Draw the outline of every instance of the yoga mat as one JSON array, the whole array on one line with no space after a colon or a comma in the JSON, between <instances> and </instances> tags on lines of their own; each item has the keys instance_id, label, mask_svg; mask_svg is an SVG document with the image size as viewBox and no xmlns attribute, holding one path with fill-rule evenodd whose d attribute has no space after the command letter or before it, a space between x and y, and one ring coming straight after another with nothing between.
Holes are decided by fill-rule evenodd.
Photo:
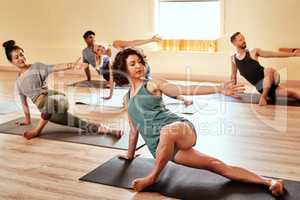
<instances>
[{"instance_id":1,"label":"yoga mat","mask_svg":"<svg viewBox=\"0 0 300 200\"><path fill-rule=\"evenodd\" d=\"M48 122L41 135L40 138L76 143L104 147L116 149L127 150L128 148L129 133L125 132L125 133L121 139L117 139L113 137L108 135L89 134L84 134L81 130L77 128L60 125L52 123L53 122ZM2 124L0 124L0 133L19 135L23 135L24 131L34 128L38 124L39 119L32 118L32 124L28 126L19 126L14 123L17 121L23 121L23 118L19 118ZM139 138L136 149L141 148L145 144L142 138L140 136Z\"/></svg>"},{"instance_id":2,"label":"yoga mat","mask_svg":"<svg viewBox=\"0 0 300 200\"><path fill-rule=\"evenodd\" d=\"M180 199L227 200L271 200L275 199L269 192L267 187L262 186L231 181L223 177L208 171L191 168L169 162L156 183L145 190L147 192L158 192L166 196ZM154 160L145 158L138 157L132 161L126 161L115 157L86 175L80 178L79 180L130 189L132 181L136 178L144 177L149 174L154 165ZM300 200L300 183L296 181L285 180L285 186L286 190L285 195L276 199L284 200Z\"/></svg>"},{"instance_id":3,"label":"yoga mat","mask_svg":"<svg viewBox=\"0 0 300 200\"><path fill-rule=\"evenodd\" d=\"M108 96L107 91L101 92L103 93L98 93L87 96L75 97L75 103L78 104L94 106L99 106L115 108L124 108L123 100L128 91L128 89L114 89L114 92L112 98L108 100L104 100L103 98L104 96Z\"/></svg>"},{"instance_id":4,"label":"yoga mat","mask_svg":"<svg viewBox=\"0 0 300 200\"><path fill-rule=\"evenodd\" d=\"M244 94L239 94L236 96L240 98L236 98L229 96L225 96L220 94L200 95L195 97L196 99L196 101L212 101L231 102L242 103L257 104L259 103L260 95L261 94L255 93L242 93ZM278 97L276 101L277 102L272 102L269 100L268 99L268 104L270 105L274 105L293 106L300 106L300 101L295 99L282 97Z\"/></svg>"},{"instance_id":5,"label":"yoga mat","mask_svg":"<svg viewBox=\"0 0 300 200\"><path fill-rule=\"evenodd\" d=\"M92 81L82 80L84 81L73 82L75 83L68 84L68 86L77 87L81 87L96 88L110 88L107 85L108 82L107 81L99 80L90 80Z\"/></svg>"},{"instance_id":6,"label":"yoga mat","mask_svg":"<svg viewBox=\"0 0 300 200\"><path fill-rule=\"evenodd\" d=\"M1 101L0 104L0 115L8 114L16 112L19 112L20 110L18 106L15 102L11 101Z\"/></svg>"},{"instance_id":7,"label":"yoga mat","mask_svg":"<svg viewBox=\"0 0 300 200\"><path fill-rule=\"evenodd\" d=\"M105 88L103 89L109 88L108 83L108 81L102 80L92 80L90 81L84 80L80 81L78 81L67 85L67 86L74 87L81 87L98 88ZM123 86L115 86L116 89L129 89L129 86L127 85Z\"/></svg>"},{"instance_id":8,"label":"yoga mat","mask_svg":"<svg viewBox=\"0 0 300 200\"><path fill-rule=\"evenodd\" d=\"M240 97L239 99L231 97L226 96L222 97L223 100L227 102L231 102L246 103L259 104L260 94L254 93L245 93L238 96ZM290 98L278 97L275 102L268 101L268 104L273 105L277 105L294 106L300 106L300 100L292 99Z\"/></svg>"}]
</instances>

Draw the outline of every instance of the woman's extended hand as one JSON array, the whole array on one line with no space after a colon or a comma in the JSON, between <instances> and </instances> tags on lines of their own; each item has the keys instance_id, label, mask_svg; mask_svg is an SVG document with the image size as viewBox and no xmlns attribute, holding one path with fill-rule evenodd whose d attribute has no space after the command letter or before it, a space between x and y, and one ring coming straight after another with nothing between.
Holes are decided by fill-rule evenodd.
<instances>
[{"instance_id":1,"label":"woman's extended hand","mask_svg":"<svg viewBox=\"0 0 300 200\"><path fill-rule=\"evenodd\" d=\"M231 82L223 83L225 84L221 85L220 90L221 93L226 96L234 96L239 93L243 93L245 90L245 88L243 84L233 84L233 81L229 81Z\"/></svg>"}]
</instances>

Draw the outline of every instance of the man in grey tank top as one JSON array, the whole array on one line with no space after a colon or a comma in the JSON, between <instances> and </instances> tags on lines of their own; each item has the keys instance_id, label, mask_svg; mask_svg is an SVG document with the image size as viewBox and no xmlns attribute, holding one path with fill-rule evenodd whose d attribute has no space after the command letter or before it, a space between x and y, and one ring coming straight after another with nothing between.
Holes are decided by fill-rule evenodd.
<instances>
[{"instance_id":1,"label":"man in grey tank top","mask_svg":"<svg viewBox=\"0 0 300 200\"><path fill-rule=\"evenodd\" d=\"M87 46L82 52L83 63L84 63L88 64L86 68L84 68L86 74L87 80L87 81L91 81L91 76L89 68L89 65L92 65L95 69L96 67L96 63L95 54L93 50L95 43L95 34L93 31L89 30L84 33L83 37L87 45ZM137 40L128 41L120 40L115 40L110 48L107 49L107 53L111 58L111 62L113 62L114 58L119 51L126 48L130 47L134 47L154 42L158 42L162 40L156 35L149 39ZM150 73L150 69L149 68L148 71L147 75L148 77Z\"/></svg>"}]
</instances>

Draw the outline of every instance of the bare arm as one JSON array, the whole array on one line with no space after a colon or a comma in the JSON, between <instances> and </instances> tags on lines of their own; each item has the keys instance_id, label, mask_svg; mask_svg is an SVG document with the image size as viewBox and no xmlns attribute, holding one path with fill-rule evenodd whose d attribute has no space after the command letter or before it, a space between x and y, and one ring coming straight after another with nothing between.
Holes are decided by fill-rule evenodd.
<instances>
[{"instance_id":1,"label":"bare arm","mask_svg":"<svg viewBox=\"0 0 300 200\"><path fill-rule=\"evenodd\" d=\"M27 98L25 96L21 98L23 111L24 111L25 119L25 120L26 121L22 122L17 121L16 124L23 126L21 125L27 125L31 124L31 120L30 111L27 100Z\"/></svg>"},{"instance_id":2,"label":"bare arm","mask_svg":"<svg viewBox=\"0 0 300 200\"><path fill-rule=\"evenodd\" d=\"M131 160L135 158L135 151L138 139L138 131L136 126L132 121L130 117L128 115L128 117L130 128L129 145L127 153L125 156L119 156L122 158L127 160Z\"/></svg>"},{"instance_id":3,"label":"bare arm","mask_svg":"<svg viewBox=\"0 0 300 200\"><path fill-rule=\"evenodd\" d=\"M158 80L151 80L147 86L147 87L151 88L148 90L152 91L156 89L158 89L168 96L190 95L204 95L208 94L221 93L227 96L233 96L237 93L239 92L243 92L245 89L243 85L222 84L214 86L189 85L188 86L182 85L176 85L169 82L165 80L160 80L156 79Z\"/></svg>"},{"instance_id":4,"label":"bare arm","mask_svg":"<svg viewBox=\"0 0 300 200\"><path fill-rule=\"evenodd\" d=\"M80 59L82 58L78 58L75 62L71 63L67 63L59 64L54 65L52 70L53 72L64 71L77 68L79 69L80 68L84 68L88 67L88 64L86 63L80 63Z\"/></svg>"},{"instance_id":5,"label":"bare arm","mask_svg":"<svg viewBox=\"0 0 300 200\"><path fill-rule=\"evenodd\" d=\"M237 84L237 67L234 61L234 56L232 56L231 59L231 81L233 81L233 84Z\"/></svg>"},{"instance_id":6,"label":"bare arm","mask_svg":"<svg viewBox=\"0 0 300 200\"><path fill-rule=\"evenodd\" d=\"M150 43L154 42L158 42L162 39L157 36L153 36L153 37L149 39L139 40L125 41L121 40L117 40L113 42L113 46L118 49L121 49L129 47L134 47Z\"/></svg>"},{"instance_id":7,"label":"bare arm","mask_svg":"<svg viewBox=\"0 0 300 200\"><path fill-rule=\"evenodd\" d=\"M278 58L295 57L300 57L300 53L298 51L290 52L281 52L267 51L259 49L255 49L257 57L258 56L268 58Z\"/></svg>"},{"instance_id":8,"label":"bare arm","mask_svg":"<svg viewBox=\"0 0 300 200\"><path fill-rule=\"evenodd\" d=\"M113 65L109 64L109 77L110 75L109 84L109 95L108 97L104 97L105 100L108 100L112 98L114 89L114 83L113 79L112 66Z\"/></svg>"}]
</instances>

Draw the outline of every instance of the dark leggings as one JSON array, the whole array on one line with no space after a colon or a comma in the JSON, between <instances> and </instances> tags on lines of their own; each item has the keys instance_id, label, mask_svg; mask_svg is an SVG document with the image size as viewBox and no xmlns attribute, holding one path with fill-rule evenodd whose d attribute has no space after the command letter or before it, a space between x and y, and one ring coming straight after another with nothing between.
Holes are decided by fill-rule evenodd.
<instances>
[{"instance_id":1,"label":"dark leggings","mask_svg":"<svg viewBox=\"0 0 300 200\"><path fill-rule=\"evenodd\" d=\"M87 122L87 121L75 116L68 112L69 105L68 102L66 95L57 91L49 90L47 95L39 105L37 103L37 106L41 113L41 117L45 120L49 120L49 121L54 123L72 127L80 128L88 133L97 133L99 125L92 123Z\"/></svg>"}]
</instances>

